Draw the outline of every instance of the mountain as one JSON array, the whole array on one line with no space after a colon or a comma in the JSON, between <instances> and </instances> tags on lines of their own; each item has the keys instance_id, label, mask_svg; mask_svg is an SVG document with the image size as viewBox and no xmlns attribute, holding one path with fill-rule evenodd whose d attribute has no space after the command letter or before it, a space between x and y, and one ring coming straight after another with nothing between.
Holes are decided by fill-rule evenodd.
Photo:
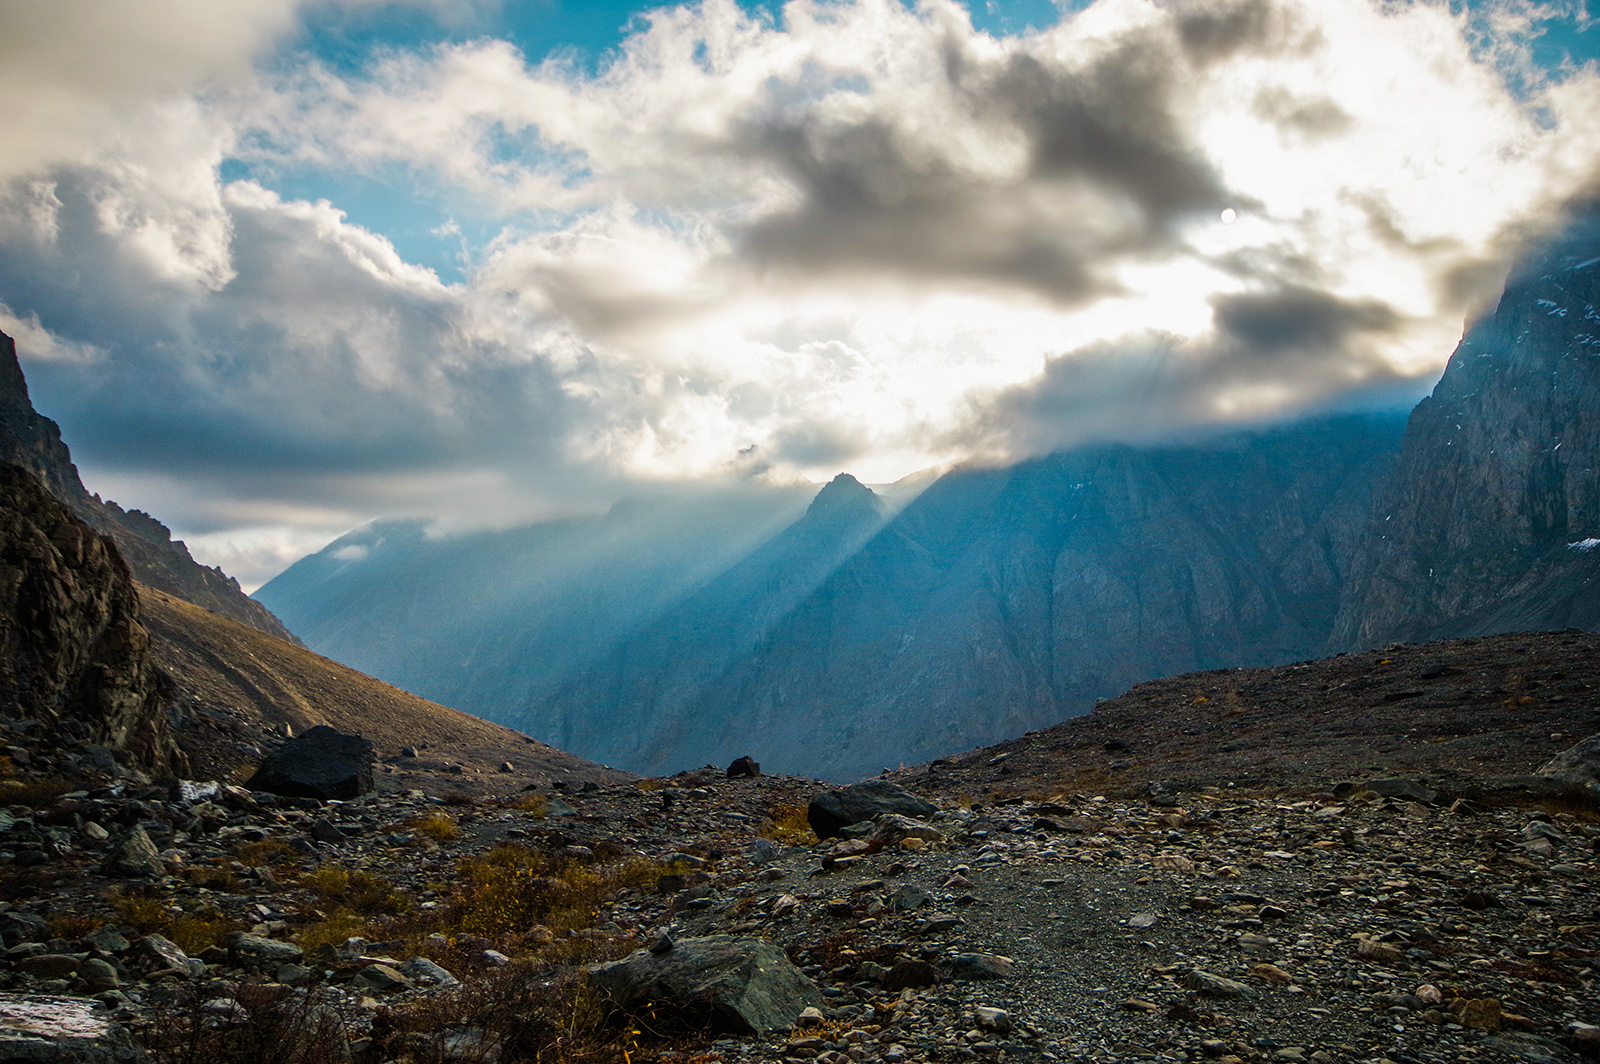
<instances>
[{"instance_id":1,"label":"mountain","mask_svg":"<svg viewBox=\"0 0 1600 1064\"><path fill-rule=\"evenodd\" d=\"M1419 403L1409 421L1393 473L1380 489L1330 644L1333 649L1523 630L1600 626L1600 385L1600 214L1590 214L1512 275L1497 306L1468 330L1431 396Z\"/></svg>"},{"instance_id":2,"label":"mountain","mask_svg":"<svg viewBox=\"0 0 1600 1064\"><path fill-rule=\"evenodd\" d=\"M197 564L182 541L173 541L168 528L143 511L125 509L86 491L56 423L34 411L13 339L0 332L0 459L32 472L51 494L71 508L87 525L112 538L139 581L285 640L298 641L264 606L246 596L235 581L218 569Z\"/></svg>"},{"instance_id":3,"label":"mountain","mask_svg":"<svg viewBox=\"0 0 1600 1064\"><path fill-rule=\"evenodd\" d=\"M246 598L223 572L197 565L156 519L87 494L55 424L34 412L12 341L0 335L0 706L0 729L51 750L30 757L35 769L105 772L128 770L226 780L257 763L265 747L319 723L366 736L386 759L382 788L493 794L556 781L614 784L630 776L550 747L517 732L409 694L307 650L263 606Z\"/></svg>"},{"instance_id":4,"label":"mountain","mask_svg":"<svg viewBox=\"0 0 1600 1064\"><path fill-rule=\"evenodd\" d=\"M620 506L608 515L494 533L430 538L417 526L380 525L354 533L292 568L257 594L320 651L416 691L599 760L653 772L750 753L779 770L849 776L994 740L1088 709L1093 700L1150 677L1217 665L1278 662L1307 657L1325 641L1372 484L1384 473L1402 427L1399 418L1350 416L1157 448L1101 447L999 469L956 470L900 507L842 476L808 500L792 493L643 501Z\"/></svg>"}]
</instances>

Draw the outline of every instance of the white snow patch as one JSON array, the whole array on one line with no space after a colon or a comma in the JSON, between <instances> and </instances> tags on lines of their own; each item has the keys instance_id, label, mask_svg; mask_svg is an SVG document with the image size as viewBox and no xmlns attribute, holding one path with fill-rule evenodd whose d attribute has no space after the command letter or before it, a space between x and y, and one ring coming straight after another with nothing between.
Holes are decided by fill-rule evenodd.
<instances>
[{"instance_id":1,"label":"white snow patch","mask_svg":"<svg viewBox=\"0 0 1600 1064\"><path fill-rule=\"evenodd\" d=\"M1567 544L1569 549L1584 553L1589 552L1600 546L1600 539L1590 537Z\"/></svg>"}]
</instances>

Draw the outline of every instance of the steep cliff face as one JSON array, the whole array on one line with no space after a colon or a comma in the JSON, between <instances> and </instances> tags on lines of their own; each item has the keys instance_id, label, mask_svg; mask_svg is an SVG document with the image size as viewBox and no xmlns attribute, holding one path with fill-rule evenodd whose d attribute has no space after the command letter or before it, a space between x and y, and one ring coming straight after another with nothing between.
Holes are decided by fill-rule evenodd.
<instances>
[{"instance_id":1,"label":"steep cliff face","mask_svg":"<svg viewBox=\"0 0 1600 1064\"><path fill-rule=\"evenodd\" d=\"M1379 492L1329 647L1334 649L1531 629L1600 626L1600 400L1600 223L1591 217L1512 277L1496 309L1468 330L1433 394L1413 411L1393 473Z\"/></svg>"},{"instance_id":2,"label":"steep cliff face","mask_svg":"<svg viewBox=\"0 0 1600 1064\"><path fill-rule=\"evenodd\" d=\"M150 636L137 619L138 599L130 573L111 541L92 530L42 486L32 471L0 462L0 699L9 714L50 722L59 737L93 741L126 752L137 767L158 771L182 767L165 714L164 679L149 660Z\"/></svg>"},{"instance_id":3,"label":"steep cliff face","mask_svg":"<svg viewBox=\"0 0 1600 1064\"><path fill-rule=\"evenodd\" d=\"M0 332L0 460L31 471L47 489L96 530L112 537L139 581L290 642L299 642L265 607L246 596L235 581L220 570L198 564L181 541L172 541L170 531L147 513L127 510L86 492L56 423L34 411L12 338Z\"/></svg>"}]
</instances>

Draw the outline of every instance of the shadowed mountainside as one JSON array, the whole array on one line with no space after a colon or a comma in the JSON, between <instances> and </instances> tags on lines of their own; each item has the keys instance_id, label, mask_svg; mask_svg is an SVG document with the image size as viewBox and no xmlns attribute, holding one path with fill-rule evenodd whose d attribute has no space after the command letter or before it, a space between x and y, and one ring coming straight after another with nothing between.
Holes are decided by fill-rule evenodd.
<instances>
[{"instance_id":1,"label":"shadowed mountainside","mask_svg":"<svg viewBox=\"0 0 1600 1064\"><path fill-rule=\"evenodd\" d=\"M1600 217L1599 213L1586 219L1512 276L1497 307L1467 332L1435 390L1412 413L1393 473L1375 499L1370 523L1329 649L1406 640L1600 624L1600 468Z\"/></svg>"}]
</instances>

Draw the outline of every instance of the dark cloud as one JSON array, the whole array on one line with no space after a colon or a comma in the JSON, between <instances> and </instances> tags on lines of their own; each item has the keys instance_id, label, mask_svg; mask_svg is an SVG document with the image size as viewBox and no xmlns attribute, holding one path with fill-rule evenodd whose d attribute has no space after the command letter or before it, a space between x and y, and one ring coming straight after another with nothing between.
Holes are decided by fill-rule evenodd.
<instances>
[{"instance_id":1,"label":"dark cloud","mask_svg":"<svg viewBox=\"0 0 1600 1064\"><path fill-rule=\"evenodd\" d=\"M975 53L970 41L949 37L943 42L942 87L959 112L951 122L994 130L997 147L1017 138L1025 145L1026 165L997 172L928 143L926 130L907 129L891 109L846 122L812 113L772 115L739 138L755 156L773 164L799 195L795 205L758 221L741 232L741 253L769 266L815 271L868 270L913 277L966 279L1028 290L1069 305L1118 290L1110 275L1118 260L1175 250L1177 222L1236 202L1177 116L1192 72L1183 50L1164 34L1153 30L1125 37L1113 50L1079 66L1019 51L997 60ZM1225 10L1189 31L1201 52L1261 42L1269 19Z\"/></svg>"},{"instance_id":2,"label":"dark cloud","mask_svg":"<svg viewBox=\"0 0 1600 1064\"><path fill-rule=\"evenodd\" d=\"M1400 315L1387 305L1375 300L1347 300L1322 291L1296 286L1288 286L1266 292L1219 295L1211 299L1214 323L1222 343L1248 357L1271 357L1287 352L1344 352L1348 344L1362 334L1391 333L1403 323Z\"/></svg>"}]
</instances>

